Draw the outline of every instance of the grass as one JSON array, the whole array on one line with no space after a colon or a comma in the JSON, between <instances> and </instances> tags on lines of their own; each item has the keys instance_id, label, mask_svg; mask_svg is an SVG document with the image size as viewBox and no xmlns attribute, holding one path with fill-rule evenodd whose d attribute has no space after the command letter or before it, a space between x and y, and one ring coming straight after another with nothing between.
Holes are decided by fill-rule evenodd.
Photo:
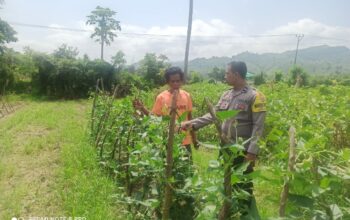
<instances>
[{"instance_id":1,"label":"grass","mask_svg":"<svg viewBox=\"0 0 350 220\"><path fill-rule=\"evenodd\" d=\"M210 150L202 147L198 150L192 149L194 163L196 167L201 174L203 174L206 172L210 160L217 160L218 158L218 151L216 150Z\"/></svg>"},{"instance_id":2,"label":"grass","mask_svg":"<svg viewBox=\"0 0 350 220\"><path fill-rule=\"evenodd\" d=\"M118 210L111 197L117 190L113 180L109 179L99 168L95 151L87 140L86 128L88 123L88 110L90 105L88 101L53 101L28 99L22 100L14 96L13 100L22 102L21 107L12 114L0 119L0 219L10 219L15 216L27 218L31 216L52 217L64 216L69 217L86 217L86 219L118 219Z\"/></svg>"}]
</instances>

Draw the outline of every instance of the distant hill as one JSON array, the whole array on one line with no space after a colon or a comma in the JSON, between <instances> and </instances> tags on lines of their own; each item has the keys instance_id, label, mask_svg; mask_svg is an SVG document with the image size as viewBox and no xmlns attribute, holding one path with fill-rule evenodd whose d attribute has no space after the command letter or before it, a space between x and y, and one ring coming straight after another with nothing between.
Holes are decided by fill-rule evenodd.
<instances>
[{"instance_id":1,"label":"distant hill","mask_svg":"<svg viewBox=\"0 0 350 220\"><path fill-rule=\"evenodd\" d=\"M233 60L240 60L246 62L248 67L248 72L259 73L262 71L265 73L272 73L278 70L281 70L285 72L293 65L295 53L295 51L288 51L281 53L270 53L258 54L246 52L230 57L197 58L189 62L189 70L197 71L206 76L215 66L220 67L225 67L227 63ZM311 47L309 48L298 50L297 64L303 67L309 74L321 74L344 73L350 73L350 49L342 46L336 47L332 47L324 45L324 46ZM182 62L175 62L174 65L183 66Z\"/></svg>"}]
</instances>

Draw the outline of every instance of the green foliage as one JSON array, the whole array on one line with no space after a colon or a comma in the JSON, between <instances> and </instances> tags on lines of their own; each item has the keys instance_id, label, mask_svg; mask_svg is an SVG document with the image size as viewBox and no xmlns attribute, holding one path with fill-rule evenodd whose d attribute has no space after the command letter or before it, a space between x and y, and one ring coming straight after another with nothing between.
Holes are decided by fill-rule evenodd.
<instances>
[{"instance_id":1,"label":"green foliage","mask_svg":"<svg viewBox=\"0 0 350 220\"><path fill-rule=\"evenodd\" d=\"M32 53L29 52L31 51L27 48L24 53L19 53L14 51L10 49L5 49L4 53L0 55L1 64L0 67L0 88L2 90L7 81L7 90L19 92L30 92L30 82L33 75L37 73L37 68L33 59Z\"/></svg>"},{"instance_id":2,"label":"green foliage","mask_svg":"<svg viewBox=\"0 0 350 220\"><path fill-rule=\"evenodd\" d=\"M349 86L350 84L350 74L326 74L328 75L311 76L310 74L309 79L309 86L314 87L319 86L317 85L335 86L340 85Z\"/></svg>"},{"instance_id":3,"label":"green foliage","mask_svg":"<svg viewBox=\"0 0 350 220\"><path fill-rule=\"evenodd\" d=\"M283 78L284 73L280 70L281 71L276 71L274 75L274 81L277 82L281 82Z\"/></svg>"},{"instance_id":4,"label":"green foliage","mask_svg":"<svg viewBox=\"0 0 350 220\"><path fill-rule=\"evenodd\" d=\"M124 97L129 95L132 94L133 89L136 88L142 90L148 90L148 84L140 75L134 74L127 72L123 72L119 75L118 76L118 82L117 84L118 88L117 97Z\"/></svg>"},{"instance_id":5,"label":"green foliage","mask_svg":"<svg viewBox=\"0 0 350 220\"><path fill-rule=\"evenodd\" d=\"M203 81L203 76L197 72L193 71L190 71L189 76L189 82L192 83L198 83Z\"/></svg>"},{"instance_id":6,"label":"green foliage","mask_svg":"<svg viewBox=\"0 0 350 220\"><path fill-rule=\"evenodd\" d=\"M173 193L170 213L171 219L202 219L208 216L215 218L225 198L222 192L223 188L223 156L215 161L210 161L207 175L202 175L193 167L186 149L181 145L184 135L180 133L175 135L173 154L174 162L171 179L164 178L166 148L168 135L169 118L149 116L139 117L133 110L131 97L127 97L121 100L113 101L113 97L98 95L94 102L95 106L92 116L92 140L100 156L100 164L116 179L117 183L124 193L116 194L115 199L126 206L124 215L137 219L147 219L160 218L164 196L164 190L165 184L172 184ZM238 155L243 146L239 144L227 146L232 153L231 157ZM235 182L240 182L243 178L244 167L233 171ZM236 111L221 112L221 118L233 117ZM137 97L145 100L150 99L146 96L153 96L153 94L140 92ZM233 199L242 198L242 193L238 193Z\"/></svg>"},{"instance_id":7,"label":"green foliage","mask_svg":"<svg viewBox=\"0 0 350 220\"><path fill-rule=\"evenodd\" d=\"M350 213L348 209L350 193L349 188L349 178L350 174L349 165L350 152L347 148L350 144L350 129L348 103L347 97L341 94L350 93L349 88L342 86L307 88L300 88L290 87L282 83L277 83L273 88L265 84L258 89L267 95L268 105L268 116L266 120L264 137L260 141L261 148L259 169L264 173L259 172L251 174L257 183L277 189L281 188L284 176L290 178L290 195L287 208L287 218L307 219L316 218L330 218L349 217ZM162 197L164 152L166 143L168 120L154 117L134 118L130 97L114 103L109 118L102 127L101 137L97 148L101 156L102 164L117 175L123 189L126 190L125 181L129 178L134 187L131 194L116 195L117 199L131 209L125 213L143 219L150 219L150 213L157 213L160 208ZM186 205L195 206L195 213L196 219L207 219L215 218L225 198L222 193L223 158L206 160L206 166L199 171L192 168L191 175L186 177L179 175L187 172L181 161L182 155L174 149L176 165L174 169L175 176L172 181L178 182L174 202L174 210L185 210ZM207 113L206 107L202 105L204 97L208 97L212 103L216 103L221 95L228 87L223 84L196 83L182 87L190 93L194 100L193 116L197 117ZM288 150L289 143L288 130L291 125L295 125L297 132L297 159L294 174L287 172ZM198 130L197 137L202 142L218 142L215 128L211 127ZM142 99L149 108L152 104L158 90L149 93L139 92L137 97ZM99 109L95 117L97 121L107 113L107 101L101 98L97 105ZM124 152L121 161L128 161L130 176L126 177L125 166L113 162L111 152L115 152L115 160L119 160L118 152ZM266 189L264 199L268 199L269 203L278 206L279 194ZM236 182L242 182L244 178L242 174L244 167L234 171L231 181ZM243 146L238 144L229 146L235 156ZM223 120L234 115L229 112L223 112L221 116ZM244 193L236 193L233 201L245 195ZM98 124L95 123L94 137L96 137ZM181 135L178 135L176 144L180 145ZM256 204L260 207L264 207L264 202ZM114 142L118 148L113 150ZM144 188L145 184L150 187ZM184 182L179 181L184 178Z\"/></svg>"},{"instance_id":8,"label":"green foliage","mask_svg":"<svg viewBox=\"0 0 350 220\"><path fill-rule=\"evenodd\" d=\"M289 71L289 77L290 75L289 83L290 85L294 85L297 87L299 87L304 86L308 84L308 75L304 69L302 67L298 66L293 66Z\"/></svg>"},{"instance_id":9,"label":"green foliage","mask_svg":"<svg viewBox=\"0 0 350 220\"><path fill-rule=\"evenodd\" d=\"M2 53L4 49L4 45L7 43L13 42L17 41L17 40L16 36L15 38L16 32L8 23L4 21L0 18L0 53Z\"/></svg>"},{"instance_id":10,"label":"green foliage","mask_svg":"<svg viewBox=\"0 0 350 220\"><path fill-rule=\"evenodd\" d=\"M116 82L115 68L110 64L101 60L89 61L91 60L82 60L63 58L55 58L55 57L43 54L35 54L34 57L35 64L38 68L38 72L33 75L32 81L34 93L42 95L63 98L73 98L86 97L91 89L93 89L96 84L97 79L102 79L105 91L111 91L113 86Z\"/></svg>"},{"instance_id":11,"label":"green foliage","mask_svg":"<svg viewBox=\"0 0 350 220\"><path fill-rule=\"evenodd\" d=\"M58 49L54 51L53 56L58 59L75 59L78 55L79 54L78 49L67 45L68 44L62 44Z\"/></svg>"},{"instance_id":12,"label":"green foliage","mask_svg":"<svg viewBox=\"0 0 350 220\"><path fill-rule=\"evenodd\" d=\"M15 79L12 69L12 56L8 54L1 54L0 57L0 94L2 94L4 90L5 89L7 88L8 89L12 87Z\"/></svg>"},{"instance_id":13,"label":"green foliage","mask_svg":"<svg viewBox=\"0 0 350 220\"><path fill-rule=\"evenodd\" d=\"M350 86L350 79L345 79L340 82L340 83L345 86Z\"/></svg>"},{"instance_id":14,"label":"green foliage","mask_svg":"<svg viewBox=\"0 0 350 220\"><path fill-rule=\"evenodd\" d=\"M303 218L310 219L310 216L331 216L330 206L335 203L343 213L343 218L350 215L348 208L350 195L349 186L349 154L348 146L350 146L350 115L348 98L345 94L350 93L349 87L337 85L327 86L318 86L314 88L299 88L289 87L285 84L280 83L273 86L265 85L258 88L267 96L268 114L265 124L265 132L260 144L261 150L260 161L265 173L273 174L266 177L258 177L257 181L261 181L268 186L279 189L283 183L283 175L292 176L291 193L307 201L313 201L313 207L303 206L292 197L288 203L287 212L290 217ZM208 97L213 103L217 102L221 94L228 88L221 84L212 85L204 83L183 86L185 90L189 91L194 100L194 118L206 114L206 108L201 107L204 97ZM289 143L288 130L291 124L297 127L297 156L296 175L289 174L286 170L288 158L288 149ZM202 142L212 142L216 140L215 127L201 129L197 133L198 139ZM278 192L275 198L270 199L278 204ZM274 193L267 191L266 197L270 198Z\"/></svg>"},{"instance_id":15,"label":"green foliage","mask_svg":"<svg viewBox=\"0 0 350 220\"><path fill-rule=\"evenodd\" d=\"M118 86L117 97L123 97L130 94L133 87L144 89L153 88L164 84L164 70L170 66L167 58L163 55L147 54L137 70L139 74L137 74L135 67L131 66L127 68L124 66L125 62L124 53L119 50L112 59L113 65L102 60L91 60L86 56L82 59L77 58L78 53L77 49L63 44L55 51L50 55L43 53L36 52L27 47L23 53L19 53L7 49L5 53L0 56L1 63L0 68L0 89L2 89L7 81L7 89L17 92L31 92L37 95L42 95L59 98L74 98L87 97L95 87L97 79L102 79L104 88L107 92L111 92L114 85Z\"/></svg>"},{"instance_id":16,"label":"green foliage","mask_svg":"<svg viewBox=\"0 0 350 220\"><path fill-rule=\"evenodd\" d=\"M144 58L144 59L140 61L140 66L138 71L143 77L150 85L152 87L163 85L165 82L164 77L164 73L166 68L170 67L170 65L166 56L162 55L157 56L156 54L152 53L147 53Z\"/></svg>"},{"instance_id":17,"label":"green foliage","mask_svg":"<svg viewBox=\"0 0 350 220\"><path fill-rule=\"evenodd\" d=\"M239 110L229 110L225 111L220 111L216 112L216 116L217 116L219 120L224 121L230 118L232 118L236 116L239 112Z\"/></svg>"},{"instance_id":18,"label":"green foliage","mask_svg":"<svg viewBox=\"0 0 350 220\"><path fill-rule=\"evenodd\" d=\"M207 113L207 108L204 103L204 98L208 98L211 103L216 104L219 100L222 93L229 88L226 84L220 83L215 84L205 83L196 83L189 85L183 85L183 89L190 93L193 101L193 110L192 114L194 118L201 116ZM198 131L197 134L198 139L203 141L210 142L217 142L217 136L215 128L212 124L203 128Z\"/></svg>"},{"instance_id":19,"label":"green foliage","mask_svg":"<svg viewBox=\"0 0 350 220\"><path fill-rule=\"evenodd\" d=\"M215 66L211 71L212 72L209 72L208 76L220 82L224 82L225 80L225 69L221 68L219 68Z\"/></svg>"},{"instance_id":20,"label":"green foliage","mask_svg":"<svg viewBox=\"0 0 350 220\"><path fill-rule=\"evenodd\" d=\"M112 65L116 68L117 72L121 72L126 62L125 58L125 54L120 50L111 58Z\"/></svg>"},{"instance_id":21,"label":"green foliage","mask_svg":"<svg viewBox=\"0 0 350 220\"><path fill-rule=\"evenodd\" d=\"M151 219L156 214L158 217L161 213L161 208L163 193L163 189L166 182L170 181L174 189L173 204L171 216L179 215L178 209L184 208L183 200L191 201L190 187L186 185L187 179L191 174L192 166L189 161L187 152L184 148L180 146L183 135L176 135L174 147L174 174L172 179L166 180L164 176L165 159L167 139L168 120L151 116L143 117L134 117L134 111L131 104L132 99L128 98L114 102L111 107L113 97L99 96L97 97L93 119L95 121L92 132L92 136L99 152L101 164L109 171L110 175L115 176L118 184L125 193L115 195L116 200L130 208L128 213L125 209L125 215L129 215L135 219ZM184 210L188 210L187 214L187 220L194 213L194 209L189 206ZM180 213L183 218L185 213Z\"/></svg>"},{"instance_id":22,"label":"green foliage","mask_svg":"<svg viewBox=\"0 0 350 220\"><path fill-rule=\"evenodd\" d=\"M254 85L258 86L259 85L264 84L266 82L265 77L263 72L262 71L260 75L256 75L254 78Z\"/></svg>"},{"instance_id":23,"label":"green foliage","mask_svg":"<svg viewBox=\"0 0 350 220\"><path fill-rule=\"evenodd\" d=\"M266 120L265 127L265 137L262 141L262 152L260 158L265 161L265 166L278 176L286 176L290 178L290 199L287 211L291 217L311 219L312 217L326 219L333 215L329 207L336 204L345 216L350 216L350 212L345 209L350 205L347 199L350 195L349 186L349 161L347 157L347 147L350 143L349 139L350 133L349 127L350 123L348 119L350 112L346 109L348 105L348 100L343 94L350 93L349 88L341 86L306 88L290 88L283 84L276 84L273 90L265 86L259 89L267 95L269 115ZM290 125L295 125L297 133L297 157L295 169L295 173L289 173L286 169L287 154L289 145L288 130ZM276 186L281 184L270 182Z\"/></svg>"}]
</instances>

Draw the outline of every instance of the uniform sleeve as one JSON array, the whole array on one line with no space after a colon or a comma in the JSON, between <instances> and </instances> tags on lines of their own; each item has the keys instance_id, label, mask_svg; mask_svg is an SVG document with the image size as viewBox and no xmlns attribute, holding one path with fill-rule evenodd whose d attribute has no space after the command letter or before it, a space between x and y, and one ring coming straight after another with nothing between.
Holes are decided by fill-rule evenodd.
<instances>
[{"instance_id":1,"label":"uniform sleeve","mask_svg":"<svg viewBox=\"0 0 350 220\"><path fill-rule=\"evenodd\" d=\"M191 119L192 127L196 130L197 130L205 126L210 124L214 121L210 113L208 113L200 117L196 118L192 120ZM219 109L220 103L222 102L223 98L226 93L224 93L220 98L219 102L217 103L215 107L215 111L218 111Z\"/></svg>"},{"instance_id":2,"label":"uniform sleeve","mask_svg":"<svg viewBox=\"0 0 350 220\"><path fill-rule=\"evenodd\" d=\"M161 96L157 96L157 97L154 104L152 109L152 113L158 116L164 115L163 114L163 107L164 107L162 102L162 98Z\"/></svg>"},{"instance_id":3,"label":"uniform sleeve","mask_svg":"<svg viewBox=\"0 0 350 220\"><path fill-rule=\"evenodd\" d=\"M266 99L265 97L262 93L258 92L257 93L255 97L254 102L252 105L252 126L253 124L251 140L247 150L248 153L251 153L257 155L259 151L258 143L259 137L261 137L263 133L265 117L266 115Z\"/></svg>"}]
</instances>

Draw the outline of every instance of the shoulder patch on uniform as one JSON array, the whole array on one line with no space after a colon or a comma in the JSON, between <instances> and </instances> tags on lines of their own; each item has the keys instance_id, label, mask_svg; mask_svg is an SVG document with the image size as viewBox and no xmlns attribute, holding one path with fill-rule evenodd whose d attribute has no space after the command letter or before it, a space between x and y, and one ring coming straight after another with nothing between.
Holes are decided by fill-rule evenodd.
<instances>
[{"instance_id":1,"label":"shoulder patch on uniform","mask_svg":"<svg viewBox=\"0 0 350 220\"><path fill-rule=\"evenodd\" d=\"M258 91L256 91L256 95L255 100L252 106L252 112L261 112L266 111L266 99L263 93L262 93Z\"/></svg>"}]
</instances>

